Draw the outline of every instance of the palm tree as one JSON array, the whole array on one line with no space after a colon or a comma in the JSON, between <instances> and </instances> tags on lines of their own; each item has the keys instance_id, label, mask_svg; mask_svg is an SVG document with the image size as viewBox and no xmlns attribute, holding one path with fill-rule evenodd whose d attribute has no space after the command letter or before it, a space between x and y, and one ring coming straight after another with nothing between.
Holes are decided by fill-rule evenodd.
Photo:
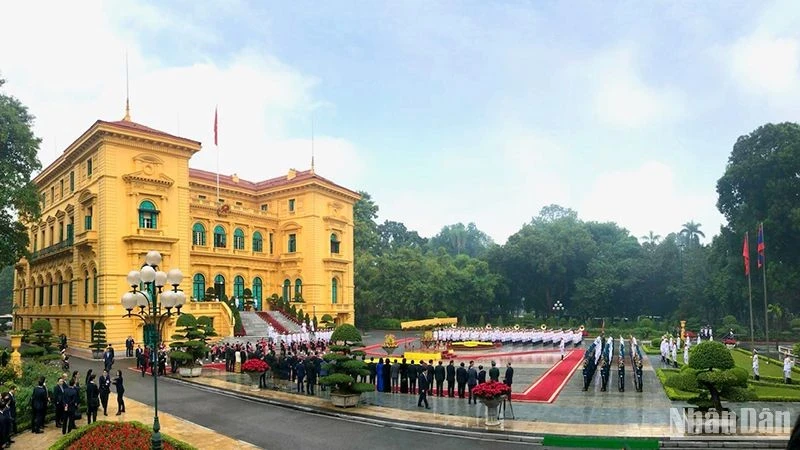
<instances>
[{"instance_id":1,"label":"palm tree","mask_svg":"<svg viewBox=\"0 0 800 450\"><path fill-rule=\"evenodd\" d=\"M687 245L691 245L700 246L700 237L705 238L705 234L700 230L701 224L690 221L682 225L683 227L679 234L685 238Z\"/></svg>"},{"instance_id":2,"label":"palm tree","mask_svg":"<svg viewBox=\"0 0 800 450\"><path fill-rule=\"evenodd\" d=\"M648 235L641 236L641 238L644 242L644 246L651 249L655 248L658 244L661 236L656 234L651 230Z\"/></svg>"},{"instance_id":3,"label":"palm tree","mask_svg":"<svg viewBox=\"0 0 800 450\"><path fill-rule=\"evenodd\" d=\"M783 314L783 310L780 304L769 304L767 308L768 312L773 316L773 320L774 328L780 329L781 321ZM774 330L777 331L779 330Z\"/></svg>"}]
</instances>

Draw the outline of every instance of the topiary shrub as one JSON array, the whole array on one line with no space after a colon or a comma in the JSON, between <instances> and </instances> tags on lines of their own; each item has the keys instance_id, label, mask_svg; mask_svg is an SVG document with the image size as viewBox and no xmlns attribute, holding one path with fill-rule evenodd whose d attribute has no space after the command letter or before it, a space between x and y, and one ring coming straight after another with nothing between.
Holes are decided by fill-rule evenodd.
<instances>
[{"instance_id":1,"label":"topiary shrub","mask_svg":"<svg viewBox=\"0 0 800 450\"><path fill-rule=\"evenodd\" d=\"M668 385L675 387L682 385L680 389L699 393L693 401L700 408L714 407L717 411L722 411L721 398L736 401L752 400L753 396L747 389L748 372L744 369L735 367L735 363L731 354L723 343L715 341L706 341L691 348L688 367L683 370L677 375L678 379L673 382L672 377L667 380Z\"/></svg>"},{"instance_id":2,"label":"topiary shrub","mask_svg":"<svg viewBox=\"0 0 800 450\"><path fill-rule=\"evenodd\" d=\"M21 350L20 353L23 358L30 358L41 357L46 353L44 348L37 346L31 346Z\"/></svg>"},{"instance_id":3,"label":"topiary shrub","mask_svg":"<svg viewBox=\"0 0 800 450\"><path fill-rule=\"evenodd\" d=\"M48 320L44 319L38 319L32 324L31 329L33 335L32 342L33 344L43 348L46 352L50 352L54 343L54 338L52 332L52 326Z\"/></svg>"},{"instance_id":4,"label":"topiary shrub","mask_svg":"<svg viewBox=\"0 0 800 450\"><path fill-rule=\"evenodd\" d=\"M342 341L345 346L352 345L357 343L361 343L362 339L361 335L357 328L352 325L348 324L342 324L337 327L334 331L331 336L331 341L335 342Z\"/></svg>"},{"instance_id":5,"label":"topiary shrub","mask_svg":"<svg viewBox=\"0 0 800 450\"><path fill-rule=\"evenodd\" d=\"M721 342L715 341L706 341L691 348L689 366L695 369L705 370L712 369L731 369L735 367L735 362L729 350Z\"/></svg>"},{"instance_id":6,"label":"topiary shrub","mask_svg":"<svg viewBox=\"0 0 800 450\"><path fill-rule=\"evenodd\" d=\"M93 357L97 358L101 358L102 354L106 347L107 342L106 339L106 327L103 322L96 322L93 327L92 332L92 343L89 347L93 350Z\"/></svg>"},{"instance_id":7,"label":"topiary shrub","mask_svg":"<svg viewBox=\"0 0 800 450\"><path fill-rule=\"evenodd\" d=\"M169 345L173 349L170 353L170 357L180 361L182 366L197 367L198 365L197 361L203 358L209 349L206 343L205 327L197 322L199 321L191 314L183 314L176 320L176 326L181 328L177 330L175 334L170 337L174 340Z\"/></svg>"},{"instance_id":8,"label":"topiary shrub","mask_svg":"<svg viewBox=\"0 0 800 450\"><path fill-rule=\"evenodd\" d=\"M321 317L320 321L324 326L329 327L334 321L333 317L329 314L325 314Z\"/></svg>"},{"instance_id":9,"label":"topiary shrub","mask_svg":"<svg viewBox=\"0 0 800 450\"><path fill-rule=\"evenodd\" d=\"M366 376L370 374L366 364L363 360L354 359L352 355L347 355L348 349L343 352L334 352L323 355L325 366L329 375L320 378L319 381L321 385L332 386L332 394L351 395L374 391L375 386L370 383L362 383L356 382L359 376ZM357 329L351 325L341 325L334 331L334 335L344 327L350 327L344 329L341 333L340 340L348 341L352 336L352 331L358 334ZM360 333L357 340L360 342Z\"/></svg>"},{"instance_id":10,"label":"topiary shrub","mask_svg":"<svg viewBox=\"0 0 800 450\"><path fill-rule=\"evenodd\" d=\"M649 328L653 328L654 326L652 319L646 317L642 317L638 322L638 327Z\"/></svg>"}]
</instances>

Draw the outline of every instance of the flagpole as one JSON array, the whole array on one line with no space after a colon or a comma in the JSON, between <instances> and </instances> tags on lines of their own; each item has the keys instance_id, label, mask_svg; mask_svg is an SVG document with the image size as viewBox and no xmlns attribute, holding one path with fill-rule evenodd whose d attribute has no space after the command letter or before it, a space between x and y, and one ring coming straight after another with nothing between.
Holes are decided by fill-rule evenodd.
<instances>
[{"instance_id":1,"label":"flagpole","mask_svg":"<svg viewBox=\"0 0 800 450\"><path fill-rule=\"evenodd\" d=\"M745 238L745 251L746 255L745 262L747 265L746 269L748 281L749 307L750 321L751 341L751 345L754 349L754 319L753 312L752 295L752 291L751 274L749 268L749 249L748 234L746 231Z\"/></svg>"},{"instance_id":2,"label":"flagpole","mask_svg":"<svg viewBox=\"0 0 800 450\"><path fill-rule=\"evenodd\" d=\"M215 207L216 206L218 209L220 200L220 175L219 164L220 156L218 142L218 107L215 107L214 128L214 141L217 155L216 174L216 190L217 198Z\"/></svg>"},{"instance_id":3,"label":"flagpole","mask_svg":"<svg viewBox=\"0 0 800 450\"><path fill-rule=\"evenodd\" d=\"M764 304L765 328L766 340L769 347L769 337L768 314L767 294L766 271L766 263L765 250L762 263L762 278L763 282ZM765 245L765 241L763 227L763 222L761 222L760 227L760 233L763 247Z\"/></svg>"}]
</instances>

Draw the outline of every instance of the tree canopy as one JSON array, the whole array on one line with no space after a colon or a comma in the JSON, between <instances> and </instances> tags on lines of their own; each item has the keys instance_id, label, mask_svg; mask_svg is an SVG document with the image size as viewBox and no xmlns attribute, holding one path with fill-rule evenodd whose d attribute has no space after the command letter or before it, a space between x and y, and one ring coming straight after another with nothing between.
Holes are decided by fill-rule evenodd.
<instances>
[{"instance_id":1,"label":"tree canopy","mask_svg":"<svg viewBox=\"0 0 800 450\"><path fill-rule=\"evenodd\" d=\"M13 96L0 92L0 158L3 162L0 166L0 227L0 267L16 263L25 253L29 243L28 232L22 222L31 222L37 219L40 213L40 207L37 188L31 181L31 173L41 169L37 154L41 140L35 136L31 130L34 118L23 104ZM0 89L6 81L0 78Z\"/></svg>"},{"instance_id":2,"label":"tree canopy","mask_svg":"<svg viewBox=\"0 0 800 450\"><path fill-rule=\"evenodd\" d=\"M691 219L666 236L651 232L638 239L617 224L581 220L577 211L557 205L548 205L499 246L473 223L446 225L429 240L393 219L376 224L378 206L366 192L355 206L355 281L356 319L363 325L380 318L413 319L432 317L440 311L475 324L483 316L493 323L513 315L530 314L539 317L559 315L583 321L592 318L634 318L641 315L661 316L671 320L687 319L695 328L701 324L721 325L721 318L727 316L736 322L723 325L741 331L748 321L747 284L742 263L742 241L748 231L755 272L756 230L762 221L765 229L770 326L788 334L791 321L800 318L800 253L794 251L800 244L800 124L767 124L736 140L724 174L717 183L718 207L729 223L716 232ZM764 317L763 302L753 302L755 317ZM762 298L761 283L753 282L753 298ZM755 322L756 333L763 333L763 320ZM553 311L556 300L564 304L564 310ZM710 243L704 243L706 234L716 234Z\"/></svg>"}]
</instances>

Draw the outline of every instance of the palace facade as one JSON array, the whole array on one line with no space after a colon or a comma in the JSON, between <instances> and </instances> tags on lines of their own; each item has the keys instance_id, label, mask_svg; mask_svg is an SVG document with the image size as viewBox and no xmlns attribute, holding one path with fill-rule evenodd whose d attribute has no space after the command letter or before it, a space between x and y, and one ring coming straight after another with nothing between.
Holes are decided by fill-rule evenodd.
<instances>
[{"instance_id":1,"label":"palace facade","mask_svg":"<svg viewBox=\"0 0 800 450\"><path fill-rule=\"evenodd\" d=\"M159 251L163 257L161 271L179 267L185 275L180 287L192 301L187 301L183 312L212 317L218 333L224 336L233 334L233 314L224 302L210 301L206 292L213 287L215 296L242 299L249 289L259 310L268 308L267 298L274 294L304 302L297 305L312 316L331 315L337 323L353 323L353 206L359 195L310 171L289 170L287 175L255 183L234 176L219 176L219 198L217 198L217 174L189 168L190 158L202 148L200 142L164 133L131 121L127 118L117 122L97 121L33 180L39 189L42 208L41 220L29 225L31 258L22 258L16 266L14 283L15 329L28 329L37 318L49 319L55 334L67 334L71 347L87 348L91 341L91 329L98 320L106 324L108 341L120 347L129 334L142 343L142 322L138 319L124 317L120 297L131 288L125 283L128 271L140 268L149 249ZM172 333L172 326L163 333L166 340Z\"/></svg>"}]
</instances>

